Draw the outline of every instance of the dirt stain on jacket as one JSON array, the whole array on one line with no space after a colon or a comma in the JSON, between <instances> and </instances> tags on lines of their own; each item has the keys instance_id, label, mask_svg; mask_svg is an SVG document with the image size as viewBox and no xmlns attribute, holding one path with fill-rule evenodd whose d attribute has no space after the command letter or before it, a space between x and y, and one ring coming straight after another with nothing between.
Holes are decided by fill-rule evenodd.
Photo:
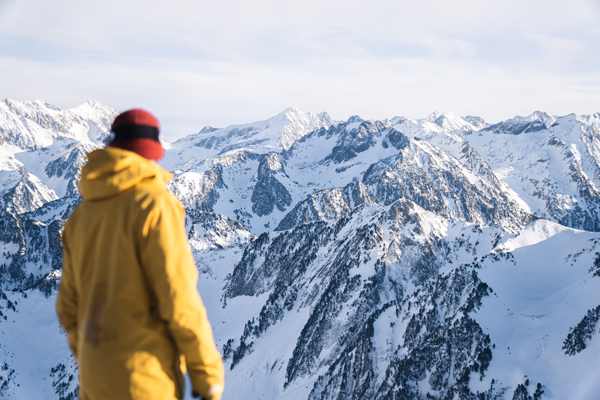
<instances>
[{"instance_id":1,"label":"dirt stain on jacket","mask_svg":"<svg viewBox=\"0 0 600 400\"><path fill-rule=\"evenodd\" d=\"M107 283L100 283L95 286L89 302L84 325L84 337L85 341L95 346L99 345L100 337L100 326L99 322L102 312L107 300Z\"/></svg>"}]
</instances>

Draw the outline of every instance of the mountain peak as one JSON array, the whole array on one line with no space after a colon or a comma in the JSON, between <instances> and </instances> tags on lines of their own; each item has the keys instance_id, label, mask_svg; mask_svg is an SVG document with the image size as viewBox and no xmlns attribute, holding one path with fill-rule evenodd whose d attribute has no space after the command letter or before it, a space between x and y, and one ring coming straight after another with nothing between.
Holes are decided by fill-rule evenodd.
<instances>
[{"instance_id":1,"label":"mountain peak","mask_svg":"<svg viewBox=\"0 0 600 400\"><path fill-rule=\"evenodd\" d=\"M531 115L526 118L528 118L532 121L539 121L545 123L546 127L549 127L556 121L557 117L541 111L536 111L531 114Z\"/></svg>"},{"instance_id":2,"label":"mountain peak","mask_svg":"<svg viewBox=\"0 0 600 400\"><path fill-rule=\"evenodd\" d=\"M430 114L430 115L425 118L426 121L433 122L442 114L437 111L435 111Z\"/></svg>"},{"instance_id":3,"label":"mountain peak","mask_svg":"<svg viewBox=\"0 0 600 400\"><path fill-rule=\"evenodd\" d=\"M439 126L443 129L446 129L450 131L456 131L461 129L464 127L470 128L474 128L470 123L452 112L448 112L440 113L436 111L429 115L425 120L433 123Z\"/></svg>"},{"instance_id":4,"label":"mountain peak","mask_svg":"<svg viewBox=\"0 0 600 400\"><path fill-rule=\"evenodd\" d=\"M462 119L469 123L476 128L479 129L485 128L488 124L484 119L478 116L466 116Z\"/></svg>"},{"instance_id":5,"label":"mountain peak","mask_svg":"<svg viewBox=\"0 0 600 400\"><path fill-rule=\"evenodd\" d=\"M304 112L294 107L289 107L275 116L268 119L240 125L232 125L221 128L205 127L197 134L190 135L177 141L175 147L185 151L192 143L196 148L192 157L203 159L213 157L218 154L242 148L247 148L259 153L288 150L294 142L313 130L333 125L334 121L324 112L317 115ZM205 149L203 155L198 154L198 148Z\"/></svg>"},{"instance_id":6,"label":"mountain peak","mask_svg":"<svg viewBox=\"0 0 600 400\"><path fill-rule=\"evenodd\" d=\"M278 114L278 116L281 115L286 115L290 113L297 114L303 114L303 112L297 108L292 106L287 108Z\"/></svg>"},{"instance_id":7,"label":"mountain peak","mask_svg":"<svg viewBox=\"0 0 600 400\"><path fill-rule=\"evenodd\" d=\"M515 116L515 117L498 123L487 127L484 129L499 133L507 133L515 135L527 132L532 132L547 129L556 121L557 117L553 116L541 111L536 111L527 116Z\"/></svg>"},{"instance_id":8,"label":"mountain peak","mask_svg":"<svg viewBox=\"0 0 600 400\"><path fill-rule=\"evenodd\" d=\"M205 134L213 132L219 129L220 128L216 128L208 125L204 127L197 133L201 134Z\"/></svg>"},{"instance_id":9,"label":"mountain peak","mask_svg":"<svg viewBox=\"0 0 600 400\"><path fill-rule=\"evenodd\" d=\"M347 121L348 124L351 124L359 122L361 123L365 121L361 118L361 117L357 115L352 115Z\"/></svg>"},{"instance_id":10,"label":"mountain peak","mask_svg":"<svg viewBox=\"0 0 600 400\"><path fill-rule=\"evenodd\" d=\"M347 120L345 129L347 132L351 132L351 131L356 129L365 121L357 115L353 115L355 116L352 116Z\"/></svg>"}]
</instances>

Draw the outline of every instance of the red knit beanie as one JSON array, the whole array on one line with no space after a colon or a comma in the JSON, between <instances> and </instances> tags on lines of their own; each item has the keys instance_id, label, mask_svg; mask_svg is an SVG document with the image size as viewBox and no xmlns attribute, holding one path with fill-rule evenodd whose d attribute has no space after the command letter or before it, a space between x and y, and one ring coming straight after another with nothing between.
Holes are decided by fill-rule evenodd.
<instances>
[{"instance_id":1,"label":"red knit beanie","mask_svg":"<svg viewBox=\"0 0 600 400\"><path fill-rule=\"evenodd\" d=\"M164 150L159 140L159 134L160 126L158 120L150 113L141 109L134 109L118 114L111 127L111 131L114 135L114 139L110 142L108 146L115 147L134 152L150 160L159 161L164 155Z\"/></svg>"}]
</instances>

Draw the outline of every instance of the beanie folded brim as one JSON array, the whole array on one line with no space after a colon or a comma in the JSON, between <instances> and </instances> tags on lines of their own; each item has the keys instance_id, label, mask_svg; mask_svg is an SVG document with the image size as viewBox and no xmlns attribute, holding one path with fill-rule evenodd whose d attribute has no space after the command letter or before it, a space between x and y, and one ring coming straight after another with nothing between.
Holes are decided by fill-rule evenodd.
<instances>
[{"instance_id":1,"label":"beanie folded brim","mask_svg":"<svg viewBox=\"0 0 600 400\"><path fill-rule=\"evenodd\" d=\"M108 146L122 149L134 152L149 160L158 161L162 159L164 155L164 150L160 142L146 138L136 138L132 139L120 140L111 142Z\"/></svg>"}]
</instances>

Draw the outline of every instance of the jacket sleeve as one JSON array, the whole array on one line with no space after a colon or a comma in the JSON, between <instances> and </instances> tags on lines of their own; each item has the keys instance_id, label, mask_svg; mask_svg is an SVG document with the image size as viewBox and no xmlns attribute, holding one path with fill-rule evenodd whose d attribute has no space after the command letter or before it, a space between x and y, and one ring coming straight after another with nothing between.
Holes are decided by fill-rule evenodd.
<instances>
[{"instance_id":1,"label":"jacket sleeve","mask_svg":"<svg viewBox=\"0 0 600 400\"><path fill-rule=\"evenodd\" d=\"M198 273L190 251L184 226L184 213L177 200L170 195L166 198L157 200L144 219L141 235L140 256L143 269L156 298L160 317L166 322L180 352L184 355L194 391L198 392L207 399L214 400L220 399L224 388L224 369L221 356L216 347L207 314L197 289Z\"/></svg>"},{"instance_id":2,"label":"jacket sleeve","mask_svg":"<svg viewBox=\"0 0 600 400\"><path fill-rule=\"evenodd\" d=\"M66 330L70 347L73 354L77 360L78 326L77 316L78 298L78 294L73 273L71 260L67 242L66 228L62 238L63 246L63 263L62 274L57 299L57 312L61 326Z\"/></svg>"}]
</instances>

